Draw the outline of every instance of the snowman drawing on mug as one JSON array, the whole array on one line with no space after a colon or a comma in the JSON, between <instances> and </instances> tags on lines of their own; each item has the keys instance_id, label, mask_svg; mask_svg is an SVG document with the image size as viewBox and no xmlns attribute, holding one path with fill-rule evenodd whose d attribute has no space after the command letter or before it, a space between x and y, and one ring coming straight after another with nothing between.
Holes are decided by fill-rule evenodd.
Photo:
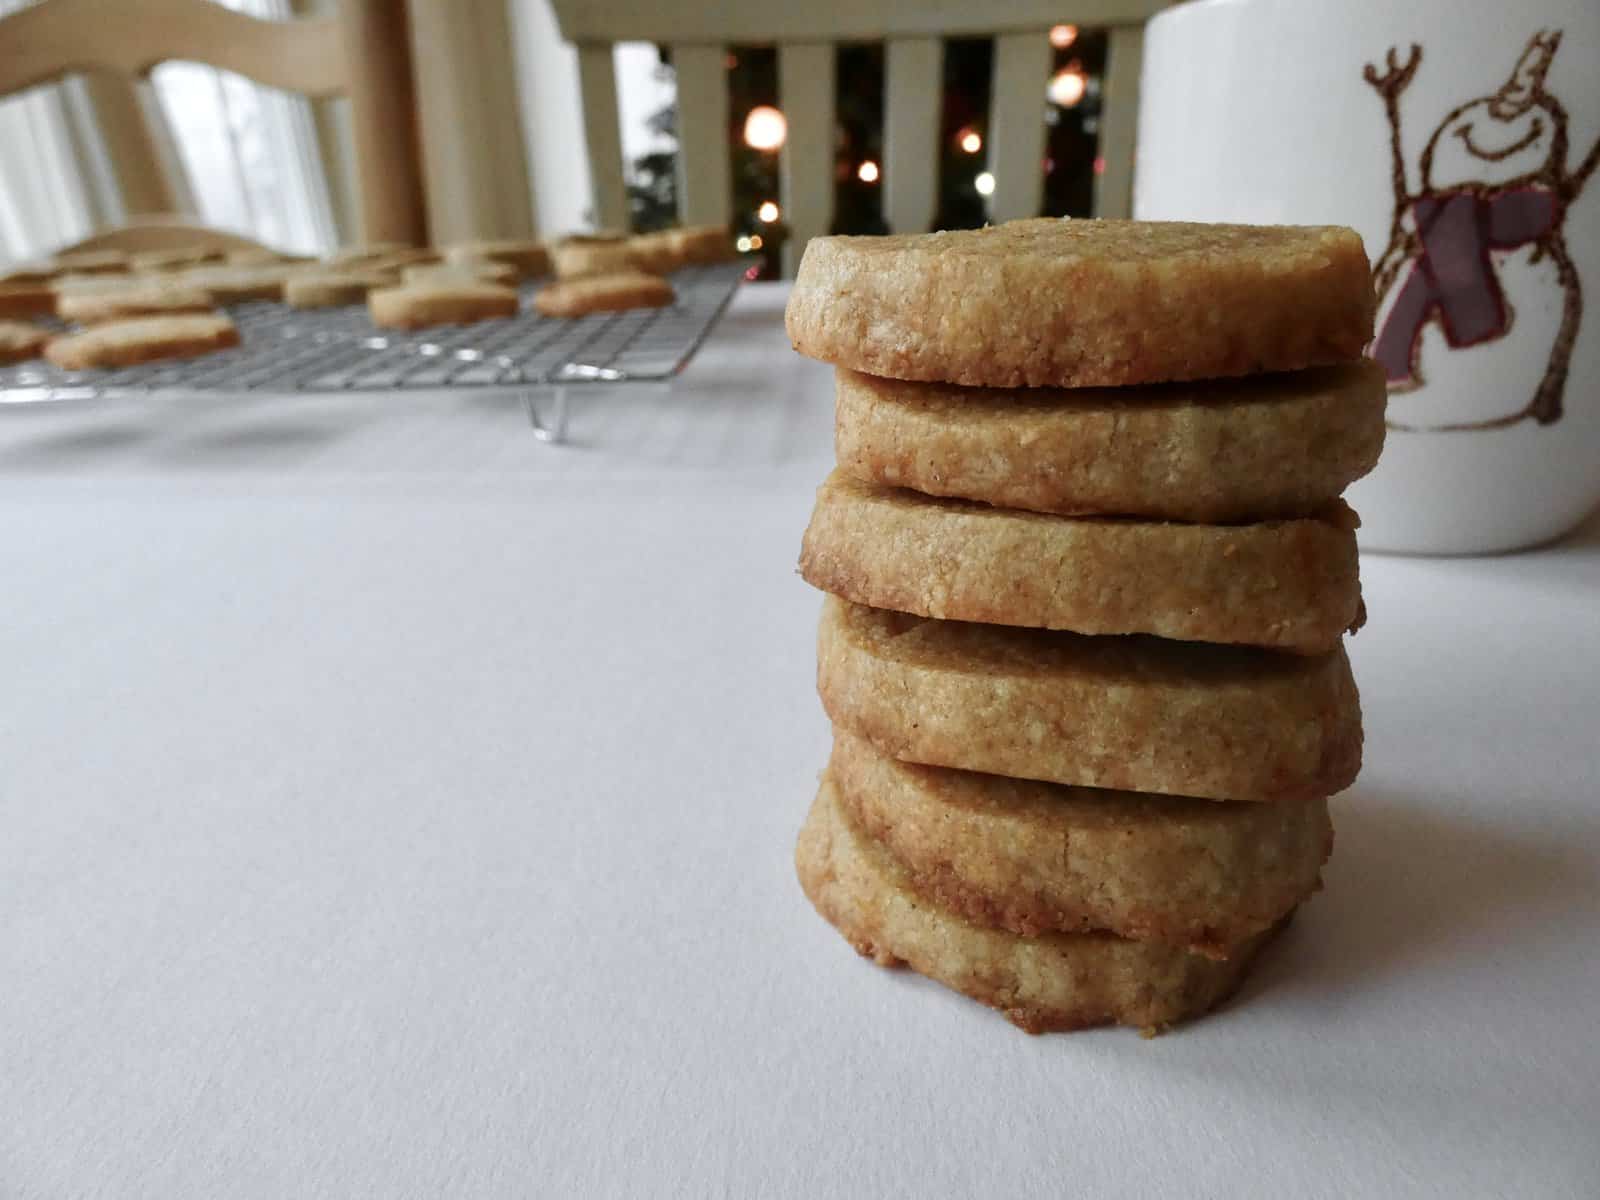
<instances>
[{"instance_id":1,"label":"snowman drawing on mug","mask_svg":"<svg viewBox=\"0 0 1600 1200\"><path fill-rule=\"evenodd\" d=\"M1380 307L1372 355L1385 369L1392 393L1419 393L1390 407L1390 425L1398 429L1477 430L1508 427L1529 419L1546 426L1561 418L1569 361L1583 318L1583 287L1562 233L1566 212L1600 162L1600 141L1570 170L1567 111L1544 84L1562 35L1557 31L1535 33L1499 89L1456 105L1428 137L1418 162L1419 190L1412 191L1403 143L1400 98L1422 65L1423 49L1414 43L1403 57L1391 47L1382 68L1368 64L1363 76L1383 100L1388 121L1394 205L1388 245L1373 269ZM1493 412L1461 413L1449 388L1426 405L1428 375L1447 364L1455 378L1504 381L1507 391ZM1552 336L1549 322L1515 320L1519 309L1560 312ZM1504 363L1526 366L1506 375Z\"/></svg>"}]
</instances>

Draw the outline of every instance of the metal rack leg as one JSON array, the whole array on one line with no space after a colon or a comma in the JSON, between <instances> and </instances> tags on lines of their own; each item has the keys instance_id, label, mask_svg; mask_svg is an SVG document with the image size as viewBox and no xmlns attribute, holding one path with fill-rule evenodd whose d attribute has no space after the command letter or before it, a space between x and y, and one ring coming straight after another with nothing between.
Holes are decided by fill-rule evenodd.
<instances>
[{"instance_id":1,"label":"metal rack leg","mask_svg":"<svg viewBox=\"0 0 1600 1200\"><path fill-rule=\"evenodd\" d=\"M556 386L552 388L530 389L525 393L530 423L536 438L550 444L560 444L566 440L568 420L567 387ZM549 396L549 404L542 415L540 401L543 396Z\"/></svg>"}]
</instances>

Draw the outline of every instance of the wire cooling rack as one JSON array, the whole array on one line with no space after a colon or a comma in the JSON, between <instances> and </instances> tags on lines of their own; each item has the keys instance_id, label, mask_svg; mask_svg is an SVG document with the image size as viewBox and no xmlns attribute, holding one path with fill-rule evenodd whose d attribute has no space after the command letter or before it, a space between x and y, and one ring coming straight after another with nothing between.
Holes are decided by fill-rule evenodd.
<instances>
[{"instance_id":1,"label":"wire cooling rack","mask_svg":"<svg viewBox=\"0 0 1600 1200\"><path fill-rule=\"evenodd\" d=\"M363 306L301 311L265 301L229 307L241 335L240 347L204 356L114 369L68 372L40 360L0 368L0 404L52 402L138 396L190 397L250 393L257 396L488 389L525 396L530 422L541 440L558 441L565 437L569 387L670 381L686 366L748 272L744 263L683 268L671 277L677 298L672 306L559 320L540 316L526 303L536 286L524 292L524 312L514 318L404 332L376 328Z\"/></svg>"}]
</instances>

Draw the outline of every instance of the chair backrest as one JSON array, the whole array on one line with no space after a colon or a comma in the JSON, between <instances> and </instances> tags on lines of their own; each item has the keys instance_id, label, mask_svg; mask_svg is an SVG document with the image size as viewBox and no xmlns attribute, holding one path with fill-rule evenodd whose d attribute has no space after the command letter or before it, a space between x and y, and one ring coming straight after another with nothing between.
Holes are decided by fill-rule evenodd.
<instances>
[{"instance_id":1,"label":"chair backrest","mask_svg":"<svg viewBox=\"0 0 1600 1200\"><path fill-rule=\"evenodd\" d=\"M419 243L427 239L405 0L339 0L334 16L277 21L262 20L201 0L43 0L0 19L0 96L81 71L105 70L130 78L142 77L165 60L194 61L234 72L266 85L314 97L345 96L349 98L361 198L362 240ZM143 169L159 172L161 164L153 159Z\"/></svg>"},{"instance_id":2,"label":"chair backrest","mask_svg":"<svg viewBox=\"0 0 1600 1200\"><path fill-rule=\"evenodd\" d=\"M791 274L807 239L827 231L833 216L834 47L841 42L882 41L887 45L883 181L885 219L893 232L925 232L934 218L944 37L993 36L995 57L989 118L988 167L996 182L989 209L995 221L1039 214L1044 188L1045 98L1052 58L1047 30L1063 21L1108 31L1095 210L1101 216L1126 216L1130 210L1143 24L1171 0L949 0L810 0L800 3L753 0L552 0L563 36L576 47L597 214L603 226L626 226L628 216L611 45L629 39L670 45L677 81L679 214L689 223L727 223L730 217L730 165L725 58L729 44L777 44L780 108L787 116L788 136L782 151L780 197L792 235L785 251L785 273Z\"/></svg>"}]
</instances>

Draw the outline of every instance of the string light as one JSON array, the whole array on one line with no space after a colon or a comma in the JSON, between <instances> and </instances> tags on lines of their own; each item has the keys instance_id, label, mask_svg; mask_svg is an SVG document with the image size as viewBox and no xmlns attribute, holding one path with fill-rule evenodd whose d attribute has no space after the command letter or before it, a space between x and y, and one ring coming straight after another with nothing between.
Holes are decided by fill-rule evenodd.
<instances>
[{"instance_id":1,"label":"string light","mask_svg":"<svg viewBox=\"0 0 1600 1200\"><path fill-rule=\"evenodd\" d=\"M764 246L764 241L761 235L757 234L753 234L748 238L749 244L751 250L759 250Z\"/></svg>"},{"instance_id":2,"label":"string light","mask_svg":"<svg viewBox=\"0 0 1600 1200\"><path fill-rule=\"evenodd\" d=\"M1059 71L1050 79L1047 89L1048 98L1054 103L1064 108L1073 107L1081 101L1087 89L1087 78L1081 70L1070 66Z\"/></svg>"},{"instance_id":3,"label":"string light","mask_svg":"<svg viewBox=\"0 0 1600 1200\"><path fill-rule=\"evenodd\" d=\"M776 202L768 200L761 203L757 211L758 219L764 223L770 224L778 220L781 214L781 210Z\"/></svg>"},{"instance_id":4,"label":"string light","mask_svg":"<svg viewBox=\"0 0 1600 1200\"><path fill-rule=\"evenodd\" d=\"M1052 26L1049 32L1049 42L1055 49L1066 49L1074 44L1078 36L1078 30L1075 25L1067 24Z\"/></svg>"},{"instance_id":5,"label":"string light","mask_svg":"<svg viewBox=\"0 0 1600 1200\"><path fill-rule=\"evenodd\" d=\"M963 130L958 136L958 142L960 149L969 154L976 154L982 149L983 141L981 136L976 130L968 128Z\"/></svg>"},{"instance_id":6,"label":"string light","mask_svg":"<svg viewBox=\"0 0 1600 1200\"><path fill-rule=\"evenodd\" d=\"M736 249L742 253L750 251L753 247L751 238L747 236L739 236L736 241Z\"/></svg>"},{"instance_id":7,"label":"string light","mask_svg":"<svg viewBox=\"0 0 1600 1200\"><path fill-rule=\"evenodd\" d=\"M974 186L980 195L989 196L995 191L996 183L995 178L992 173L986 171L977 175L974 181Z\"/></svg>"},{"instance_id":8,"label":"string light","mask_svg":"<svg viewBox=\"0 0 1600 1200\"><path fill-rule=\"evenodd\" d=\"M772 106L762 105L751 109L745 120L743 134L746 144L755 150L774 151L782 147L787 136L787 122L782 112Z\"/></svg>"},{"instance_id":9,"label":"string light","mask_svg":"<svg viewBox=\"0 0 1600 1200\"><path fill-rule=\"evenodd\" d=\"M860 165L857 171L858 178L863 182L870 184L877 182L880 176L880 170L878 164L871 160L865 160Z\"/></svg>"}]
</instances>

